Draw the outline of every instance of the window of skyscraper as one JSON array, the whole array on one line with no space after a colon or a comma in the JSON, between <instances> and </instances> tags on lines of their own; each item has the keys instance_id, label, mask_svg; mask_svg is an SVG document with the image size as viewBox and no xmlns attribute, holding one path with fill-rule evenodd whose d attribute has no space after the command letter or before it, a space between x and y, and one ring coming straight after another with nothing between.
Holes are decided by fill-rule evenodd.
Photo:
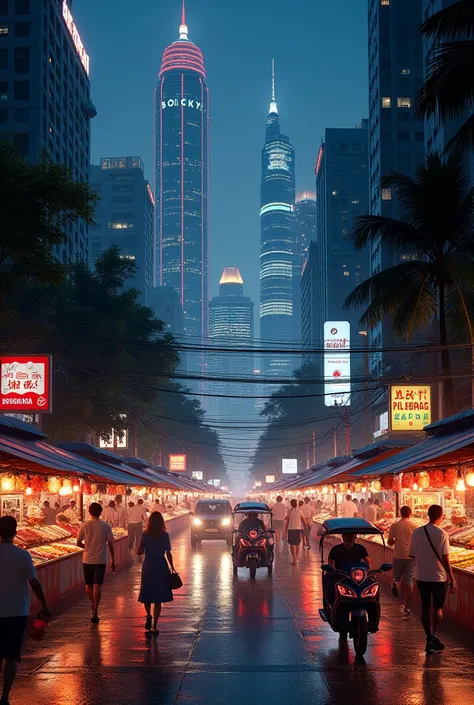
<instances>
[{"instance_id":1,"label":"window of skyscraper","mask_svg":"<svg viewBox=\"0 0 474 705\"><path fill-rule=\"evenodd\" d=\"M6 25L0 25L0 37L3 37L8 36L9 32L9 27Z\"/></svg>"},{"instance_id":2,"label":"window of skyscraper","mask_svg":"<svg viewBox=\"0 0 474 705\"><path fill-rule=\"evenodd\" d=\"M382 6L389 6L390 4L390 0L380 0L381 7Z\"/></svg>"},{"instance_id":3,"label":"window of skyscraper","mask_svg":"<svg viewBox=\"0 0 474 705\"><path fill-rule=\"evenodd\" d=\"M8 111L7 109L3 109L1 110L0 111L0 124L6 124L8 121Z\"/></svg>"},{"instance_id":4,"label":"window of skyscraper","mask_svg":"<svg viewBox=\"0 0 474 705\"><path fill-rule=\"evenodd\" d=\"M30 69L30 51L28 47L15 47L15 73L24 74L29 73Z\"/></svg>"},{"instance_id":5,"label":"window of skyscraper","mask_svg":"<svg viewBox=\"0 0 474 705\"><path fill-rule=\"evenodd\" d=\"M25 100L29 100L30 96L30 86L29 81L15 81L14 88L14 96L16 101Z\"/></svg>"},{"instance_id":6,"label":"window of skyscraper","mask_svg":"<svg viewBox=\"0 0 474 705\"><path fill-rule=\"evenodd\" d=\"M403 75L409 75L411 74L411 70L408 68L403 68L405 69L401 69L400 74Z\"/></svg>"},{"instance_id":7,"label":"window of skyscraper","mask_svg":"<svg viewBox=\"0 0 474 705\"><path fill-rule=\"evenodd\" d=\"M25 37L29 36L30 32L30 23L28 22L23 22L19 23L15 23L15 36L18 37Z\"/></svg>"},{"instance_id":8,"label":"window of skyscraper","mask_svg":"<svg viewBox=\"0 0 474 705\"><path fill-rule=\"evenodd\" d=\"M390 187L386 188L382 188L382 200L389 201L387 200L392 200L392 191Z\"/></svg>"},{"instance_id":9,"label":"window of skyscraper","mask_svg":"<svg viewBox=\"0 0 474 705\"><path fill-rule=\"evenodd\" d=\"M109 222L108 227L110 229L129 229L134 228L134 224L133 223L121 222Z\"/></svg>"},{"instance_id":10,"label":"window of skyscraper","mask_svg":"<svg viewBox=\"0 0 474 705\"><path fill-rule=\"evenodd\" d=\"M15 13L20 15L23 14L29 14L30 12L30 0L15 0Z\"/></svg>"},{"instance_id":11,"label":"window of skyscraper","mask_svg":"<svg viewBox=\"0 0 474 705\"><path fill-rule=\"evenodd\" d=\"M0 100L7 100L8 98L8 82L6 81L1 81L0 84Z\"/></svg>"},{"instance_id":12,"label":"window of skyscraper","mask_svg":"<svg viewBox=\"0 0 474 705\"><path fill-rule=\"evenodd\" d=\"M30 114L29 113L29 109L27 108L17 108L14 112L14 119L15 123L28 123Z\"/></svg>"},{"instance_id":13,"label":"window of skyscraper","mask_svg":"<svg viewBox=\"0 0 474 705\"><path fill-rule=\"evenodd\" d=\"M397 98L397 107L400 108L411 108L411 99L408 97L400 97L402 98Z\"/></svg>"},{"instance_id":14,"label":"window of skyscraper","mask_svg":"<svg viewBox=\"0 0 474 705\"><path fill-rule=\"evenodd\" d=\"M0 16L9 14L8 13L8 0L0 0Z\"/></svg>"},{"instance_id":15,"label":"window of skyscraper","mask_svg":"<svg viewBox=\"0 0 474 705\"><path fill-rule=\"evenodd\" d=\"M21 156L25 157L29 156L29 133L18 133L13 135L13 140L18 152Z\"/></svg>"},{"instance_id":16,"label":"window of skyscraper","mask_svg":"<svg viewBox=\"0 0 474 705\"><path fill-rule=\"evenodd\" d=\"M391 106L391 98L389 97L382 97L382 108L390 108Z\"/></svg>"},{"instance_id":17,"label":"window of skyscraper","mask_svg":"<svg viewBox=\"0 0 474 705\"><path fill-rule=\"evenodd\" d=\"M7 70L8 68L8 49L4 48L6 49L0 49L0 70Z\"/></svg>"}]
</instances>

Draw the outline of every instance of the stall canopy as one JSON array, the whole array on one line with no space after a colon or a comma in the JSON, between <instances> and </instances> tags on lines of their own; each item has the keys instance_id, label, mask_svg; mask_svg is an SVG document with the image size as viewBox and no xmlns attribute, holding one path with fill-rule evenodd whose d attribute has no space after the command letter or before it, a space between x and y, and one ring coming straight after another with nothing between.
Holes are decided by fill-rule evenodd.
<instances>
[{"instance_id":1,"label":"stall canopy","mask_svg":"<svg viewBox=\"0 0 474 705\"><path fill-rule=\"evenodd\" d=\"M389 474L397 474L408 470L433 468L441 465L457 464L474 460L474 411L470 411L430 425L425 428L428 438L394 456L375 463L371 467L354 472L354 476L379 476Z\"/></svg>"},{"instance_id":2,"label":"stall canopy","mask_svg":"<svg viewBox=\"0 0 474 705\"><path fill-rule=\"evenodd\" d=\"M0 466L11 469L17 472L44 474L56 473L60 475L84 477L92 481L104 481L119 484L132 484L137 481L129 474L118 469L108 468L89 459L80 457L64 449L52 445L44 441L45 434L32 426L8 417L0 417ZM142 483L148 485L149 480Z\"/></svg>"}]
</instances>

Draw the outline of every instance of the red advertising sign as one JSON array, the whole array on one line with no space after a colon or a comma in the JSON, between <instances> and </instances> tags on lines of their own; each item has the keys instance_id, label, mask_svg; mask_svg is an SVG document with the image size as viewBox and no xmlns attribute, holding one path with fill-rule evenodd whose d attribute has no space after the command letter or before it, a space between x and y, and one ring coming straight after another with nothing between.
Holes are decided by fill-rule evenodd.
<instances>
[{"instance_id":1,"label":"red advertising sign","mask_svg":"<svg viewBox=\"0 0 474 705\"><path fill-rule=\"evenodd\" d=\"M187 468L187 456L184 454L169 454L169 470L173 472L185 472Z\"/></svg>"},{"instance_id":2,"label":"red advertising sign","mask_svg":"<svg viewBox=\"0 0 474 705\"><path fill-rule=\"evenodd\" d=\"M0 357L0 412L21 413L52 413L52 395L51 391L52 371L51 356L45 355L17 355Z\"/></svg>"}]
</instances>

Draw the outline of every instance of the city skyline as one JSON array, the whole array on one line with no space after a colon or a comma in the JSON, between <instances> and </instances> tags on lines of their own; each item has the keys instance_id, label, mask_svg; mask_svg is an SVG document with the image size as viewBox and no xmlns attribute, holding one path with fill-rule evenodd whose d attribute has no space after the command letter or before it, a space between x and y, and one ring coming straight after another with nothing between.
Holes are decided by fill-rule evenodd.
<instances>
[{"instance_id":1,"label":"city skyline","mask_svg":"<svg viewBox=\"0 0 474 705\"><path fill-rule=\"evenodd\" d=\"M274 55L278 69L278 95L287 134L291 135L298 158L297 191L315 191L314 165L320 140L326 126L352 126L367 109L367 18L365 9L345 0L336 9L319 0L308 7L304 0L297 0L292 7L292 14L285 17L285 2L264 0L256 6L245 2L237 6L217 4L211 0L188 0L186 9L193 39L205 53L208 82L212 86L211 201L211 296L216 294L219 274L229 261L237 262L248 285L248 294L257 302L259 298L259 151L261 147L261 119L267 108L268 94L268 65ZM124 153L142 155L147 178L153 182L153 102L151 94L156 84L162 51L174 36L180 11L179 0L160 5L144 0L141 14L130 14L127 3L119 0L112 5L116 19L112 33L107 32L112 6L107 1L98 6L94 0L84 0L74 8L75 18L91 57L92 96L99 110L92 135L92 155L94 164L105 154ZM313 48L299 41L307 24L312 28L315 44ZM118 47L128 45L131 37L139 41L135 52L122 54ZM231 220L228 209L238 184L240 196ZM336 82L340 88L328 101L322 99ZM272 19L272 33L264 31L269 15ZM334 32L332 42L327 35L328 29ZM324 66L324 71L314 71L317 65Z\"/></svg>"}]
</instances>

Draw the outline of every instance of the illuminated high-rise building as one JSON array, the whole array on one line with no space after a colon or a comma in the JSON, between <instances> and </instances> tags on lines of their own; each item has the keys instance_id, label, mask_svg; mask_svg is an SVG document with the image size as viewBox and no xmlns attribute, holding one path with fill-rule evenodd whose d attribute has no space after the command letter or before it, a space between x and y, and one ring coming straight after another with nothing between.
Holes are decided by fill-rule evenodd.
<instances>
[{"instance_id":1,"label":"illuminated high-rise building","mask_svg":"<svg viewBox=\"0 0 474 705\"><path fill-rule=\"evenodd\" d=\"M155 174L157 261L157 285L174 288L178 292L184 316L184 335L194 344L198 345L207 337L209 289L208 281L209 261L209 96L202 51L189 39L183 2L182 17L178 39L164 50L155 100L156 132ZM199 355L189 355L188 368L191 372L200 368Z\"/></svg>"},{"instance_id":2,"label":"illuminated high-rise building","mask_svg":"<svg viewBox=\"0 0 474 705\"><path fill-rule=\"evenodd\" d=\"M274 71L272 62L272 93L269 113L266 122L265 141L262 152L261 199L260 218L261 228L260 281L260 333L263 348L289 348L293 340L293 273L295 257L294 204L295 198L295 153L288 137L281 133L275 90ZM264 354L263 359L263 374L279 377L287 377L293 372L294 362L291 355L277 354Z\"/></svg>"},{"instance_id":3,"label":"illuminated high-rise building","mask_svg":"<svg viewBox=\"0 0 474 705\"><path fill-rule=\"evenodd\" d=\"M296 196L295 209L295 229L293 277L293 338L295 346L299 347L302 340L301 331L302 295L302 274L308 251L311 242L316 242L317 238L317 214L316 193L304 192ZM295 357L294 362L299 366L301 359Z\"/></svg>"}]
</instances>

